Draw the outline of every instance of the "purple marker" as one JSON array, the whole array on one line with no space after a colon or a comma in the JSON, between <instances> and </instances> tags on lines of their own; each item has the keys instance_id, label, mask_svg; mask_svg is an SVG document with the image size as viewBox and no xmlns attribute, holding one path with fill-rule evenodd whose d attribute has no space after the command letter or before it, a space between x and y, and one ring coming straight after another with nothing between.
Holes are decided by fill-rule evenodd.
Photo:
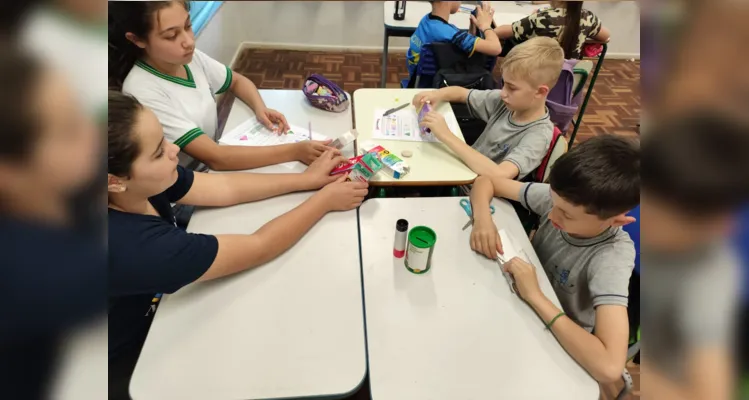
<instances>
[{"instance_id":1,"label":"purple marker","mask_svg":"<svg viewBox=\"0 0 749 400\"><path fill-rule=\"evenodd\" d=\"M431 105L428 103L423 103L420 108L418 114L418 120L419 124L420 124L422 120L432 109ZM421 133L424 134L428 134L432 132L429 128L420 126Z\"/></svg>"}]
</instances>

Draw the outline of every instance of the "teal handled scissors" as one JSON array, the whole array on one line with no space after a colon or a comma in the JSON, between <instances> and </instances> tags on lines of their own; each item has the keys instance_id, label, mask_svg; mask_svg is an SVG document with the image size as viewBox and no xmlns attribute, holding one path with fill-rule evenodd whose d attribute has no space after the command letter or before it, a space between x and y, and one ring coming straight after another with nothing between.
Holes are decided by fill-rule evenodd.
<instances>
[{"instance_id":1,"label":"teal handled scissors","mask_svg":"<svg viewBox=\"0 0 749 400\"><path fill-rule=\"evenodd\" d=\"M471 206L470 201L466 199L461 199L459 203L469 217L470 218L468 222L463 226L462 230L466 230L470 225L472 225L474 220ZM490 205L491 214L495 214L495 210L494 206Z\"/></svg>"}]
</instances>

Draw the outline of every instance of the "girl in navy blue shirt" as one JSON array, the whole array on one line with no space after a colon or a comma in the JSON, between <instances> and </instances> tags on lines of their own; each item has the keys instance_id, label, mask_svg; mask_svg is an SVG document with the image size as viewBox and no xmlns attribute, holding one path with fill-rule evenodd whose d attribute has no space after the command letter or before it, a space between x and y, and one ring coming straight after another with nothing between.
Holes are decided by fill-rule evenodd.
<instances>
[{"instance_id":1,"label":"girl in navy blue shirt","mask_svg":"<svg viewBox=\"0 0 749 400\"><path fill-rule=\"evenodd\" d=\"M132 97L116 92L109 92L108 138L109 326L110 398L126 398L129 378L157 308L161 293L171 293L192 282L214 279L264 264L288 249L328 212L350 210L360 205L367 193L367 183L344 182L343 177L330 177L331 170L345 160L339 154L329 150L311 164L304 173L274 174L239 173L225 174L198 173L178 166L179 147L165 140L162 127L155 114ZM315 190L322 189L291 211L271 221L251 235L206 235L189 233L176 226L170 203L200 206L228 206L267 198L296 191Z\"/></svg>"}]
</instances>

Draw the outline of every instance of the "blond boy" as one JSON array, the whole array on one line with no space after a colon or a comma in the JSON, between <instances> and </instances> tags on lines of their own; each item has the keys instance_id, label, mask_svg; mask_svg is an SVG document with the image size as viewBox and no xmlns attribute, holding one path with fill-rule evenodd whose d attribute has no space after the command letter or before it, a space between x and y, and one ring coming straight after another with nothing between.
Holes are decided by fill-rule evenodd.
<instances>
[{"instance_id":1,"label":"blond boy","mask_svg":"<svg viewBox=\"0 0 749 400\"><path fill-rule=\"evenodd\" d=\"M433 105L442 101L466 103L471 114L487 123L486 128L472 147L463 142L450 131L442 115L433 111L423 119L422 126L430 128L435 137L452 149L471 169L479 175L521 179L538 167L548 150L553 134L553 127L545 102L550 89L557 83L564 61L564 53L557 40L545 37L535 37L513 48L506 57L502 65L504 88L500 90L470 90L460 87L448 87L433 91L421 92L414 97L413 104L418 107L425 101Z\"/></svg>"}]
</instances>

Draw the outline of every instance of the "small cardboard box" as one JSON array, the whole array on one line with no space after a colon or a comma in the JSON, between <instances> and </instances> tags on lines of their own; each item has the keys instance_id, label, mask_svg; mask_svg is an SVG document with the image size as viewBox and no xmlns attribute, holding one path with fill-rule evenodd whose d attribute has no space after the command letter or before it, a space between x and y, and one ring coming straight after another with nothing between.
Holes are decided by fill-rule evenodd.
<instances>
[{"instance_id":1,"label":"small cardboard box","mask_svg":"<svg viewBox=\"0 0 749 400\"><path fill-rule=\"evenodd\" d=\"M410 171L410 167L404 161L381 146L378 145L366 150L368 154L375 154L383 166L383 170L395 179L399 179L406 175Z\"/></svg>"},{"instance_id":2,"label":"small cardboard box","mask_svg":"<svg viewBox=\"0 0 749 400\"><path fill-rule=\"evenodd\" d=\"M367 182L379 171L383 168L383 164L374 153L366 153L365 154L349 159L348 163L340 165L331 171L331 175L335 175L345 173L349 174L347 180L354 181L362 181Z\"/></svg>"}]
</instances>

